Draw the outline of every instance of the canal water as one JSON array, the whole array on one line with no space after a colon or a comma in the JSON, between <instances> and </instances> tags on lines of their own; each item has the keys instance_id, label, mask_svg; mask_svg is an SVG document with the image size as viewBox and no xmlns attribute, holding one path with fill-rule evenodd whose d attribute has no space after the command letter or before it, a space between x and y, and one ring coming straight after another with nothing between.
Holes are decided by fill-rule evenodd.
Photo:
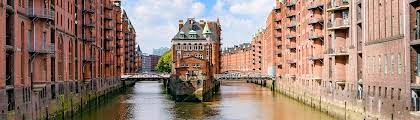
<instances>
[{"instance_id":1,"label":"canal water","mask_svg":"<svg viewBox=\"0 0 420 120\"><path fill-rule=\"evenodd\" d=\"M134 87L120 95L108 100L103 104L75 116L73 119L80 120L163 120L172 119L215 120L332 120L334 119L319 111L280 94L276 94L268 89L253 84L241 82L226 82L222 83L219 94L214 97L212 102L198 103L193 103L175 102L171 100L170 96L164 93L163 84L156 82L137 82Z\"/></svg>"}]
</instances>

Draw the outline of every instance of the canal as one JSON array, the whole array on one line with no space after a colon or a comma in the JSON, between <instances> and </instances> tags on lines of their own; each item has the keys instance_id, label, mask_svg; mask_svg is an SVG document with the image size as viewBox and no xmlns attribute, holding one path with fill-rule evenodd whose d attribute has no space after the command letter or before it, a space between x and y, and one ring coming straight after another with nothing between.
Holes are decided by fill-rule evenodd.
<instances>
[{"instance_id":1,"label":"canal","mask_svg":"<svg viewBox=\"0 0 420 120\"><path fill-rule=\"evenodd\" d=\"M213 98L213 102L197 103L182 103L172 101L169 95L165 94L162 83L154 82L137 82L134 87L131 88L122 94L108 100L104 103L80 114L76 115L73 119L80 120L148 120L185 119L196 119L225 120L331 120L334 119L325 114L308 106L302 104L298 102L280 94L276 94L269 89L261 87L257 85L241 82L226 82L222 84L220 93Z\"/></svg>"}]
</instances>

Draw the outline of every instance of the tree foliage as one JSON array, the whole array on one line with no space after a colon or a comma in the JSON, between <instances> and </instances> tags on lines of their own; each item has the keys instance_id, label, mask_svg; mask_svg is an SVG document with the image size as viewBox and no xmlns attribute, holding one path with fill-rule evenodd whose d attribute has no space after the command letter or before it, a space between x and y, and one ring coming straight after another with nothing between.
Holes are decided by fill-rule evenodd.
<instances>
[{"instance_id":1,"label":"tree foliage","mask_svg":"<svg viewBox=\"0 0 420 120\"><path fill-rule=\"evenodd\" d=\"M158 72L169 73L171 72L172 66L172 62L171 55L172 57L172 52L173 51L169 50L165 52L160 58L156 67L156 69Z\"/></svg>"}]
</instances>

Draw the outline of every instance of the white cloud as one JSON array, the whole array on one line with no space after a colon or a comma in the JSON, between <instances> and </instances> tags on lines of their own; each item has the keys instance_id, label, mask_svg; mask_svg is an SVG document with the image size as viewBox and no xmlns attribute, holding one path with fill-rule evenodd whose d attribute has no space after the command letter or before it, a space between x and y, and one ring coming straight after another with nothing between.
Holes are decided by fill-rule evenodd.
<instances>
[{"instance_id":1,"label":"white cloud","mask_svg":"<svg viewBox=\"0 0 420 120\"><path fill-rule=\"evenodd\" d=\"M223 31L222 35L224 46L231 46L245 42L249 42L253 33L257 30L258 27L264 25L267 14L273 8L275 0L217 0L213 7L197 0L126 0L122 2L136 29L137 34L137 41L140 45L143 51L151 53L152 49L164 46L169 46L172 37L176 34L178 25L178 20L184 20L189 17L194 17L198 19L206 19L215 20L219 17L221 22Z\"/></svg>"}]
</instances>

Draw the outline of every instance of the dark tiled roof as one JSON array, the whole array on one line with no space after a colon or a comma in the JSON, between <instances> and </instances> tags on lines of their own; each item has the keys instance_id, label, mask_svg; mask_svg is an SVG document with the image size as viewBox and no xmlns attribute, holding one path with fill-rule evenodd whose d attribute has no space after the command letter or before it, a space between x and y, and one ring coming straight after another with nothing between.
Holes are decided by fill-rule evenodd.
<instances>
[{"instance_id":1,"label":"dark tiled roof","mask_svg":"<svg viewBox=\"0 0 420 120\"><path fill-rule=\"evenodd\" d=\"M203 28L201 27L199 22L195 21L195 19L191 18L189 18L184 24L180 31L174 36L173 40L206 40L206 39L203 34ZM194 34L197 36L194 38L190 35Z\"/></svg>"}]
</instances>

